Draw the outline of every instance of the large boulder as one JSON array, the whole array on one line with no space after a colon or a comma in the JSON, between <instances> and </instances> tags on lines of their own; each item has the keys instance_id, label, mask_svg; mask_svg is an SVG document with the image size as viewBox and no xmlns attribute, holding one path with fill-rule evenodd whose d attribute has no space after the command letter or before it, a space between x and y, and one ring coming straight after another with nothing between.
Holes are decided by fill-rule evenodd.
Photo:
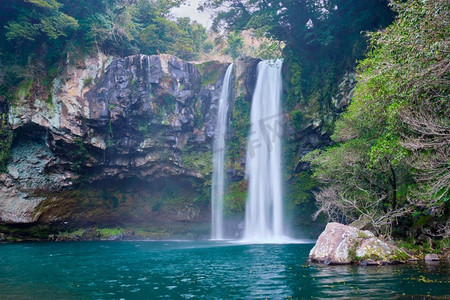
<instances>
[{"instance_id":1,"label":"large boulder","mask_svg":"<svg viewBox=\"0 0 450 300\"><path fill-rule=\"evenodd\" d=\"M310 251L309 258L310 261L326 264L346 264L359 263L363 265L372 264L388 264L405 262L409 256L405 252L394 246L390 245L378 238L371 232L367 230L363 231L353 227L333 222L328 224L320 236L312 250Z\"/></svg>"}]
</instances>

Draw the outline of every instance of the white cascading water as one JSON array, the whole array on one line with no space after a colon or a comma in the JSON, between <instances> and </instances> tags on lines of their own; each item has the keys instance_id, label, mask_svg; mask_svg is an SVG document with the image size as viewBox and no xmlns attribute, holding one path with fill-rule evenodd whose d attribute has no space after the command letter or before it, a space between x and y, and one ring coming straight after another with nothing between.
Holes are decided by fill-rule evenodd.
<instances>
[{"instance_id":1,"label":"white cascading water","mask_svg":"<svg viewBox=\"0 0 450 300\"><path fill-rule=\"evenodd\" d=\"M272 61L263 61L258 64L256 85L252 101L251 112L251 128L248 140L246 163L246 173L248 177L248 193L246 207L244 241L255 242L278 242L283 240L283 217L281 170L281 143L282 127L281 98L282 80L281 75L282 59Z\"/></svg>"},{"instance_id":2,"label":"white cascading water","mask_svg":"<svg viewBox=\"0 0 450 300\"><path fill-rule=\"evenodd\" d=\"M224 77L217 115L217 119L215 131L215 137L213 147L213 165L212 188L211 202L212 204L212 232L211 237L216 240L220 240L224 238L223 209L225 178L224 166L225 162L225 141L227 122L228 104L228 100L230 92L230 84L233 64L230 64L227 69Z\"/></svg>"}]
</instances>

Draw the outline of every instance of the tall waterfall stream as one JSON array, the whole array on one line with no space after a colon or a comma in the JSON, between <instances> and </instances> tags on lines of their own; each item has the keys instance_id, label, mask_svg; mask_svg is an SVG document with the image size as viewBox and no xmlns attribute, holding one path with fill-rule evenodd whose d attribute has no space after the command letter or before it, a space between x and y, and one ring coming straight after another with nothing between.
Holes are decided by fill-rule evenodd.
<instances>
[{"instance_id":1,"label":"tall waterfall stream","mask_svg":"<svg viewBox=\"0 0 450 300\"><path fill-rule=\"evenodd\" d=\"M225 181L225 174L224 170L225 158L225 140L227 125L228 101L230 90L230 84L233 66L231 63L228 67L224 77L223 84L218 109L214 143L213 146L213 165L212 188L211 202L212 204L212 239L219 240L224 239L223 210L224 191Z\"/></svg>"}]
</instances>

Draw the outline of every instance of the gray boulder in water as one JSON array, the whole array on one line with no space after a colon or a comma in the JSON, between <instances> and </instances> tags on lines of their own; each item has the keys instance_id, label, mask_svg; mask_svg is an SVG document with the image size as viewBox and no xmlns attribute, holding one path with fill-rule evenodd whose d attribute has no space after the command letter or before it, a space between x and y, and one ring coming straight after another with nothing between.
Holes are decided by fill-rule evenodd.
<instances>
[{"instance_id":1,"label":"gray boulder in water","mask_svg":"<svg viewBox=\"0 0 450 300\"><path fill-rule=\"evenodd\" d=\"M372 232L360 230L354 227L333 222L328 224L317 240L316 244L310 252L309 257L309 261L327 264L346 264L359 263L362 265L371 265L401 263L406 262L409 257L405 252L394 246L387 243L376 237Z\"/></svg>"}]
</instances>

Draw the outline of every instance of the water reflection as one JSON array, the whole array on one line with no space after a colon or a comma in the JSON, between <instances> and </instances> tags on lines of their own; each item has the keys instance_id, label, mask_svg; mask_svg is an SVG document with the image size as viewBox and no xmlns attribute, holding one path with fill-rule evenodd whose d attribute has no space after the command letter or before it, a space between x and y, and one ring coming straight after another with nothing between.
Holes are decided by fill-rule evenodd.
<instances>
[{"instance_id":1,"label":"water reflection","mask_svg":"<svg viewBox=\"0 0 450 300\"><path fill-rule=\"evenodd\" d=\"M393 296L393 291L397 290L397 279L392 276L393 272L392 268L388 267L379 267L338 266L321 266L316 268L315 277L319 286L321 286L323 298L332 297L336 298L343 297L361 297L369 295L377 295L377 297L389 297Z\"/></svg>"},{"instance_id":2,"label":"water reflection","mask_svg":"<svg viewBox=\"0 0 450 300\"><path fill-rule=\"evenodd\" d=\"M293 294L292 290L289 286L287 282L286 266L289 262L288 258L283 251L284 246L266 245L255 245L251 246L247 246L248 250L243 253L243 256L247 262L248 277L246 278L247 282L246 287L247 293L250 297L265 298L286 298Z\"/></svg>"},{"instance_id":3,"label":"water reflection","mask_svg":"<svg viewBox=\"0 0 450 300\"><path fill-rule=\"evenodd\" d=\"M434 293L449 296L450 292L448 288L449 280L449 264L443 263L433 266L423 264L390 266L370 266L366 267L354 266L330 266L310 265L316 270L311 273L315 278L320 289L318 294L318 298L365 298L369 297L378 298L401 298L408 294L413 297L408 299L417 299L414 297L428 297ZM416 291L416 295L411 295L412 291Z\"/></svg>"}]
</instances>

